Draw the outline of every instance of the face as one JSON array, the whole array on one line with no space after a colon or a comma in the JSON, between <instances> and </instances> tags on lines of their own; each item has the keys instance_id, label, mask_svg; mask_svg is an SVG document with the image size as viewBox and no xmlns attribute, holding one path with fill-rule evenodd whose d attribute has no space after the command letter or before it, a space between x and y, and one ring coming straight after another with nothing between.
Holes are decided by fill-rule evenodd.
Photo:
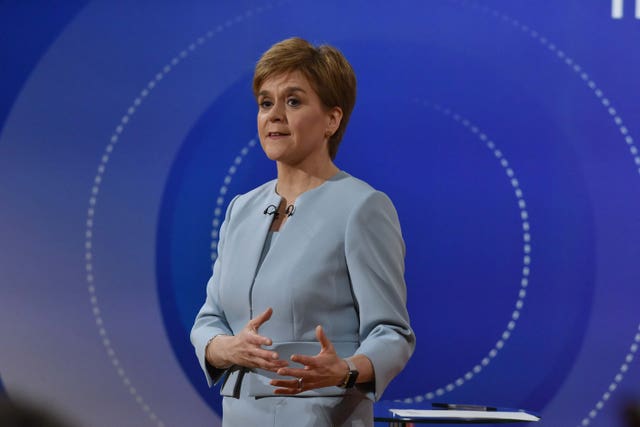
<instances>
[{"instance_id":1,"label":"face","mask_svg":"<svg viewBox=\"0 0 640 427\"><path fill-rule=\"evenodd\" d=\"M293 166L331 161L328 152L328 139L338 128L342 115L341 110L337 107L327 110L323 105L318 96L304 75L297 70L288 74L273 76L265 80L258 93L258 103L259 107L257 119L258 131L262 147L268 158Z\"/></svg>"}]
</instances>

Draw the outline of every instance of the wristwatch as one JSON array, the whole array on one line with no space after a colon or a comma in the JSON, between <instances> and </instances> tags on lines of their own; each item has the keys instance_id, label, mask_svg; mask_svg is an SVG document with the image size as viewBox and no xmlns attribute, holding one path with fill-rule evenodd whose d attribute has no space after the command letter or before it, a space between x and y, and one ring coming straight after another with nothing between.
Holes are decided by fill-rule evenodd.
<instances>
[{"instance_id":1,"label":"wristwatch","mask_svg":"<svg viewBox=\"0 0 640 427\"><path fill-rule=\"evenodd\" d=\"M358 369L357 371L355 364L351 360L347 358L348 359L344 359L348 366L349 371L342 382L339 386L341 388L347 389L355 386L357 378L359 374Z\"/></svg>"}]
</instances>

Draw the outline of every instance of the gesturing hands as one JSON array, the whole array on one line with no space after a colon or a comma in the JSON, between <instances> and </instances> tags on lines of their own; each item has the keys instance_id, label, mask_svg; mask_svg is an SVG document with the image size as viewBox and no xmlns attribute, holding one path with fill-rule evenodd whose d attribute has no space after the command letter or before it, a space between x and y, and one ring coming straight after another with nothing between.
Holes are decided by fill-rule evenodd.
<instances>
[{"instance_id":1,"label":"gesturing hands","mask_svg":"<svg viewBox=\"0 0 640 427\"><path fill-rule=\"evenodd\" d=\"M206 359L212 365L218 368L226 368L233 365L237 365L249 368L259 368L272 371L276 371L284 367L288 366L288 362L284 360L280 360L277 352L264 349L260 346L269 346L273 342L268 338L258 334L258 330L260 326L270 319L273 312L272 308L269 308L262 313L249 321L245 327L237 334L233 336L223 335L219 335L210 342L206 349Z\"/></svg>"},{"instance_id":2,"label":"gesturing hands","mask_svg":"<svg viewBox=\"0 0 640 427\"><path fill-rule=\"evenodd\" d=\"M347 363L338 356L333 345L324 332L322 326L316 326L316 337L321 345L321 350L316 356L308 356L295 354L291 356L291 360L304 365L304 368L295 368L283 367L277 370L278 375L296 377L291 380L277 379L271 380L270 384L279 388L275 389L275 394L297 394L307 390L338 385L345 377L349 369Z\"/></svg>"},{"instance_id":3,"label":"gesturing hands","mask_svg":"<svg viewBox=\"0 0 640 427\"><path fill-rule=\"evenodd\" d=\"M275 394L292 395L314 389L338 385L343 381L349 370L347 362L339 357L332 343L328 338L321 325L316 327L316 337L321 346L320 352L314 356L295 354L290 357L292 361L301 364L302 368L291 368L286 360L280 360L277 352L261 348L272 345L272 340L258 333L259 327L271 318L273 310L269 308L262 313L249 321L245 327L237 334L233 336L225 335L218 335L206 346L206 358L209 364L221 369L236 365L248 368L258 368L275 372L280 376L293 377L292 379L274 379L269 383L276 387ZM352 357L353 361L361 357L366 361L365 368L366 372L361 372L362 377L371 379L373 370L369 360L365 357L359 355Z\"/></svg>"}]
</instances>

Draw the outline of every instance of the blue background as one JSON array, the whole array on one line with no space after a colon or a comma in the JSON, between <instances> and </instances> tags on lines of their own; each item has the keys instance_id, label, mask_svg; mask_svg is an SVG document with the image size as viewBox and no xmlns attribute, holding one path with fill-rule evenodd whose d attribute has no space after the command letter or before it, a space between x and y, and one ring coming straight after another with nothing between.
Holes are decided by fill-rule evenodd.
<instances>
[{"instance_id":1,"label":"blue background","mask_svg":"<svg viewBox=\"0 0 640 427\"><path fill-rule=\"evenodd\" d=\"M640 393L637 359L640 331L637 306L640 275L640 159L638 145L640 55L635 45L640 33L632 1L625 1L623 19L612 19L610 2L461 0L384 2L244 2L68 2L53 6L45 2L4 2L0 7L0 287L0 385L11 396L26 396L58 409L82 425L216 425L219 421L219 396L207 388L188 340L188 330L201 303L213 260L220 222L229 198L274 177L275 169L256 144L255 105L251 92L252 68L259 55L273 43L293 35L338 46L354 65L358 79L358 101L336 161L339 167L386 192L397 206L407 247L406 270L410 314L419 344L404 372L391 385L383 398L408 402L455 401L527 408L542 413L541 425L617 425L622 404Z\"/></svg>"}]
</instances>

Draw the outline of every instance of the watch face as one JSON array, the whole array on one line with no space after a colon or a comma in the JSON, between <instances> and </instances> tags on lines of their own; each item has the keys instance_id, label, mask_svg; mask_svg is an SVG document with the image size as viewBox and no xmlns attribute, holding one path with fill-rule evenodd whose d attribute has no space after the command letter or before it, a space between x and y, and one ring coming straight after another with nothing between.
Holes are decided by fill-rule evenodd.
<instances>
[{"instance_id":1,"label":"watch face","mask_svg":"<svg viewBox=\"0 0 640 427\"><path fill-rule=\"evenodd\" d=\"M350 370L348 377L348 382L347 380L346 388L351 388L355 386L357 378L359 374L360 373L356 370Z\"/></svg>"}]
</instances>

